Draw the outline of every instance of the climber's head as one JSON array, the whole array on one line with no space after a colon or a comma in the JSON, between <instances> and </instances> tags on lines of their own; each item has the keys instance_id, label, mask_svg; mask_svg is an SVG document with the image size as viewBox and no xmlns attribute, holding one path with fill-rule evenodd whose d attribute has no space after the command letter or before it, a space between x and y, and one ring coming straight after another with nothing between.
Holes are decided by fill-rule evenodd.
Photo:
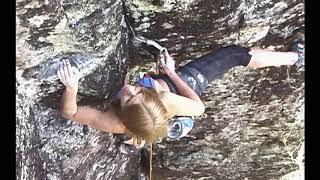
<instances>
[{"instance_id":1,"label":"climber's head","mask_svg":"<svg viewBox=\"0 0 320 180\"><path fill-rule=\"evenodd\" d=\"M167 132L167 128L168 114L166 109L155 90L146 88L139 86L129 85L125 85L121 90L119 95L120 103L117 112L124 125L126 126L127 132L128 135L143 139L149 142L155 142L158 138L166 136Z\"/></svg>"}]
</instances>

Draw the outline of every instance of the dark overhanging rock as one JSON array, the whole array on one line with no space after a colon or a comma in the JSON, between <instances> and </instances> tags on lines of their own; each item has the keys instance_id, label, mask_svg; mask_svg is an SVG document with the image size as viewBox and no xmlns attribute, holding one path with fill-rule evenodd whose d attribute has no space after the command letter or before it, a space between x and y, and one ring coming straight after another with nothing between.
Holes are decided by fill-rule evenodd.
<instances>
[{"instance_id":1,"label":"dark overhanging rock","mask_svg":"<svg viewBox=\"0 0 320 180\"><path fill-rule=\"evenodd\" d=\"M133 179L138 176L140 169L139 162L141 157L130 157L119 152L119 139L114 136L74 122L65 120L56 112L63 89L54 73L57 62L63 58L74 59L74 63L82 68L82 78L80 82L79 99L82 104L95 106L109 100L122 84L127 70L127 64L131 67L154 61L151 56L138 49L131 48L122 13L127 12L137 33L156 40L169 49L179 63L184 63L207 52L228 44L234 43L250 47L254 45L267 47L272 44L275 49L284 50L288 46L293 32L304 26L304 16L303 1L282 2L276 1L222 1L211 3L201 0L150 1L146 0L121 1L117 0L107 1L49 1L45 2L17 0L17 88L16 99L17 127L16 170L18 179ZM250 70L239 67L231 70L220 79L212 83L203 98L207 106L206 112L203 116L196 118L196 126L189 136L179 141L172 142L164 140L155 146L154 163L155 172L163 178L186 179L277 179L281 176L299 168L295 160L304 141L303 133L304 91L304 74L287 67Z\"/></svg>"}]
</instances>

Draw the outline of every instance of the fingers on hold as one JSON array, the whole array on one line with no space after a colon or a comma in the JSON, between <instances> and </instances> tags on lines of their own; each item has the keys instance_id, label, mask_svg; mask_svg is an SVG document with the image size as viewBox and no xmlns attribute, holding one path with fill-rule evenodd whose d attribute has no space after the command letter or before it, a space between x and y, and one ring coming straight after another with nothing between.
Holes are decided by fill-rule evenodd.
<instances>
[{"instance_id":1,"label":"fingers on hold","mask_svg":"<svg viewBox=\"0 0 320 180\"><path fill-rule=\"evenodd\" d=\"M62 76L61 78L61 73L59 68L57 71L57 75L60 80L61 80Z\"/></svg>"},{"instance_id":2,"label":"fingers on hold","mask_svg":"<svg viewBox=\"0 0 320 180\"><path fill-rule=\"evenodd\" d=\"M69 63L69 59L64 59L63 62L65 63Z\"/></svg>"},{"instance_id":3,"label":"fingers on hold","mask_svg":"<svg viewBox=\"0 0 320 180\"><path fill-rule=\"evenodd\" d=\"M70 70L72 66L71 65L71 64L69 60L67 62L67 66Z\"/></svg>"},{"instance_id":4,"label":"fingers on hold","mask_svg":"<svg viewBox=\"0 0 320 180\"><path fill-rule=\"evenodd\" d=\"M165 50L164 54L166 58L171 58L167 50Z\"/></svg>"},{"instance_id":5,"label":"fingers on hold","mask_svg":"<svg viewBox=\"0 0 320 180\"><path fill-rule=\"evenodd\" d=\"M58 69L62 71L63 69L63 65L64 67L63 61L59 63L59 68Z\"/></svg>"},{"instance_id":6,"label":"fingers on hold","mask_svg":"<svg viewBox=\"0 0 320 180\"><path fill-rule=\"evenodd\" d=\"M169 54L167 50L168 49L163 50L166 52L164 54L167 56L169 56Z\"/></svg>"},{"instance_id":7,"label":"fingers on hold","mask_svg":"<svg viewBox=\"0 0 320 180\"><path fill-rule=\"evenodd\" d=\"M69 77L71 77L73 75L79 75L79 71L80 72L77 67L71 66L71 65L70 61L68 59L64 59L66 60L63 60L64 68L65 72L66 70Z\"/></svg>"},{"instance_id":8,"label":"fingers on hold","mask_svg":"<svg viewBox=\"0 0 320 180\"><path fill-rule=\"evenodd\" d=\"M65 79L69 77L69 75L67 65L65 59L63 62L63 72Z\"/></svg>"},{"instance_id":9,"label":"fingers on hold","mask_svg":"<svg viewBox=\"0 0 320 180\"><path fill-rule=\"evenodd\" d=\"M80 70L79 72L78 68L74 67L73 70L73 74L77 76L80 74Z\"/></svg>"},{"instance_id":10,"label":"fingers on hold","mask_svg":"<svg viewBox=\"0 0 320 180\"><path fill-rule=\"evenodd\" d=\"M63 82L65 81L65 77L63 72L60 68L58 71L58 75L59 79Z\"/></svg>"},{"instance_id":11,"label":"fingers on hold","mask_svg":"<svg viewBox=\"0 0 320 180\"><path fill-rule=\"evenodd\" d=\"M72 71L72 69L69 61L66 62L67 72L69 77L73 74Z\"/></svg>"},{"instance_id":12,"label":"fingers on hold","mask_svg":"<svg viewBox=\"0 0 320 180\"><path fill-rule=\"evenodd\" d=\"M68 80L69 78L67 70L64 70L62 74L63 74L64 78L64 80Z\"/></svg>"},{"instance_id":13,"label":"fingers on hold","mask_svg":"<svg viewBox=\"0 0 320 180\"><path fill-rule=\"evenodd\" d=\"M67 59L66 64L66 65L68 68L72 66L71 65L69 61Z\"/></svg>"},{"instance_id":14,"label":"fingers on hold","mask_svg":"<svg viewBox=\"0 0 320 180\"><path fill-rule=\"evenodd\" d=\"M165 62L164 58L160 58L161 67L162 66L166 65L165 64Z\"/></svg>"},{"instance_id":15,"label":"fingers on hold","mask_svg":"<svg viewBox=\"0 0 320 180\"><path fill-rule=\"evenodd\" d=\"M68 67L68 60L63 60L63 65L66 70Z\"/></svg>"},{"instance_id":16,"label":"fingers on hold","mask_svg":"<svg viewBox=\"0 0 320 180\"><path fill-rule=\"evenodd\" d=\"M69 77L70 75L70 63L68 59L64 59L63 62L65 72Z\"/></svg>"}]
</instances>

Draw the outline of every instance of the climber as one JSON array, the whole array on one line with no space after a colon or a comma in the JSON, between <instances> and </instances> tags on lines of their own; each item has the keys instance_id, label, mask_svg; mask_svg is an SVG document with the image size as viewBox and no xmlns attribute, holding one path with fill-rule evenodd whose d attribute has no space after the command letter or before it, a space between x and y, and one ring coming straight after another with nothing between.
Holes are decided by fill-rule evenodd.
<instances>
[{"instance_id":1,"label":"climber","mask_svg":"<svg viewBox=\"0 0 320 180\"><path fill-rule=\"evenodd\" d=\"M224 47L194 60L185 65L175 69L175 62L166 50L159 55L159 66L160 74L155 76L147 75L147 74L133 85L125 84L109 104L101 111L88 106L78 106L76 99L78 89L79 71L71 66L68 60L63 61L57 73L60 80L66 87L62 97L60 110L64 118L76 121L96 128L101 131L119 134L123 134L131 138L125 142L129 144L134 144L138 148L142 147L144 142L149 143L155 142L159 138L167 136L170 129L168 120L176 116L198 116L204 113L205 107L200 97L209 83L221 76L230 69L236 66L244 66L255 69L271 66L294 65L301 71L304 67L304 44L300 40L294 43L294 48L287 52L279 52L257 48L247 48L236 45L232 45ZM186 135L190 128L186 130L182 128L179 137Z\"/></svg>"}]
</instances>

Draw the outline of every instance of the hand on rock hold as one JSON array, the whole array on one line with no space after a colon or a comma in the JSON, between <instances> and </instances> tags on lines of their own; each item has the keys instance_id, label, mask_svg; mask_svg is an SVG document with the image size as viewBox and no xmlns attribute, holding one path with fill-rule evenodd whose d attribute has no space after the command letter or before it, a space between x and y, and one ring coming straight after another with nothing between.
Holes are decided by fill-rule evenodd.
<instances>
[{"instance_id":1,"label":"hand on rock hold","mask_svg":"<svg viewBox=\"0 0 320 180\"><path fill-rule=\"evenodd\" d=\"M173 58L171 57L167 51L164 52L166 53L161 54L159 57L159 64L158 66L161 73L169 75L173 73L175 73L175 62Z\"/></svg>"},{"instance_id":2,"label":"hand on rock hold","mask_svg":"<svg viewBox=\"0 0 320 180\"><path fill-rule=\"evenodd\" d=\"M70 60L63 60L61 63L59 68L58 69L57 74L61 82L65 85L67 89L75 91L78 91L78 82L80 78L80 74L79 70L75 67L72 67L69 61Z\"/></svg>"}]
</instances>

